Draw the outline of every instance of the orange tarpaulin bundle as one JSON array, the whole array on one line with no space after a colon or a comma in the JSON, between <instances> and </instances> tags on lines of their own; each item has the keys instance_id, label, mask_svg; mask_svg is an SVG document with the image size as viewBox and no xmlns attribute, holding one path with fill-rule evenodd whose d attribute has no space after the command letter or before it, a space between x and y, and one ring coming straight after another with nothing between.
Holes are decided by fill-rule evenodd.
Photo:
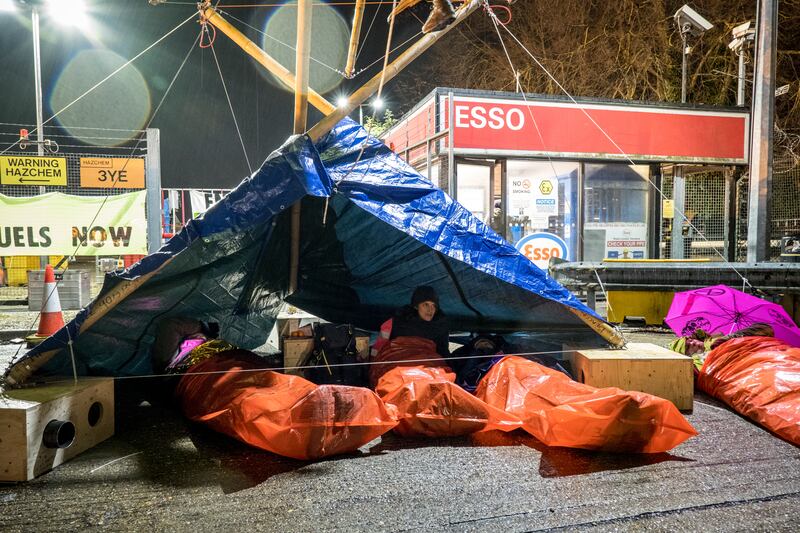
<instances>
[{"instance_id":1,"label":"orange tarpaulin bundle","mask_svg":"<svg viewBox=\"0 0 800 533\"><path fill-rule=\"evenodd\" d=\"M519 419L487 404L455 384L455 374L446 366L446 362L436 353L434 341L413 337L401 337L391 341L379 354L377 360L387 362L383 365L376 365L371 375L377 379L376 392L386 404L396 407L399 423L395 431L404 436L427 436L438 437L463 435L494 429L509 431L522 426ZM414 364L420 360L425 360L425 364Z\"/></svg>"},{"instance_id":2,"label":"orange tarpaulin bundle","mask_svg":"<svg viewBox=\"0 0 800 533\"><path fill-rule=\"evenodd\" d=\"M698 386L707 393L723 401L741 414L753 420L767 429L795 444L800 446L800 348L792 347L777 339L768 337L744 337L726 341L710 352L706 358L697 380Z\"/></svg>"},{"instance_id":3,"label":"orange tarpaulin bundle","mask_svg":"<svg viewBox=\"0 0 800 533\"><path fill-rule=\"evenodd\" d=\"M456 384L454 373L445 368L416 366L417 367L397 367L384 374L379 381L376 391L384 402L397 408L399 423L395 431L404 436L423 436L440 437L465 435L481 431L494 430L510 431L522 427L522 422L516 417L485 403Z\"/></svg>"},{"instance_id":4,"label":"orange tarpaulin bundle","mask_svg":"<svg viewBox=\"0 0 800 533\"><path fill-rule=\"evenodd\" d=\"M499 361L479 383L476 395L491 405L518 416L524 423L523 428L546 445L618 452L634 452L655 453L668 451L697 433L671 402L645 393L624 391L617 388L597 388L574 381L564 374L520 357L510 356Z\"/></svg>"},{"instance_id":5,"label":"orange tarpaulin bundle","mask_svg":"<svg viewBox=\"0 0 800 533\"><path fill-rule=\"evenodd\" d=\"M436 351L435 342L419 337L398 337L384 344L374 359L374 364L370 368L369 372L370 384L375 388L380 377L393 368L400 366L411 366L442 367L449 368L446 362Z\"/></svg>"},{"instance_id":6,"label":"orange tarpaulin bundle","mask_svg":"<svg viewBox=\"0 0 800 533\"><path fill-rule=\"evenodd\" d=\"M333 385L318 386L300 377L259 369L257 364L232 355L221 355L196 364L181 378L176 392L186 416L194 421L205 423L215 430L234 437L251 445L285 456L297 459L315 459L354 451L397 425L397 418L373 391L365 388Z\"/></svg>"}]
</instances>

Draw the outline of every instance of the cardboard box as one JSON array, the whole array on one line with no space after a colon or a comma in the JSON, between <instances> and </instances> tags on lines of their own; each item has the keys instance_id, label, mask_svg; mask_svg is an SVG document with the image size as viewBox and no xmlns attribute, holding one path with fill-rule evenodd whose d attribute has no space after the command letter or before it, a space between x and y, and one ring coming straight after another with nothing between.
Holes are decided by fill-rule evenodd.
<instances>
[{"instance_id":1,"label":"cardboard box","mask_svg":"<svg viewBox=\"0 0 800 533\"><path fill-rule=\"evenodd\" d=\"M603 349L565 349L572 366L573 374L577 381L599 388L611 387L648 393L669 400L681 410L692 410L694 389L692 363L691 358L649 343L629 343L625 350Z\"/></svg>"},{"instance_id":2,"label":"cardboard box","mask_svg":"<svg viewBox=\"0 0 800 533\"><path fill-rule=\"evenodd\" d=\"M71 378L64 378L63 382L35 387L9 390L0 393L0 481L27 481L55 467L114 435L114 381L109 378L81 379L75 385ZM59 434L63 444L68 440L73 440L69 446L61 448L46 446L44 439L45 428L52 421L68 422Z\"/></svg>"}]
</instances>

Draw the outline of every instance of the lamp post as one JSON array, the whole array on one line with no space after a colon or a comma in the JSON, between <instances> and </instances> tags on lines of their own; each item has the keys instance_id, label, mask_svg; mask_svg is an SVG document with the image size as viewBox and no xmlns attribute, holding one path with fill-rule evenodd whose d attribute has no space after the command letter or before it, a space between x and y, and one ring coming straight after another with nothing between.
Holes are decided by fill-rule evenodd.
<instances>
[{"instance_id":1,"label":"lamp post","mask_svg":"<svg viewBox=\"0 0 800 533\"><path fill-rule=\"evenodd\" d=\"M21 8L30 7L33 47L36 117L36 142L38 156L44 156L45 148L50 146L50 142L44 139L43 124L43 98L41 70L40 29L40 7L45 3L41 0L15 0L15 2L4 1L0 6L2 11L14 11L17 5ZM55 15L62 21L77 24L82 21L82 13L83 9L82 0L49 0L49 7L60 11ZM48 261L47 256L41 256L39 265L44 269ZM39 193L43 195L46 191L44 186L39 186Z\"/></svg>"},{"instance_id":2,"label":"lamp post","mask_svg":"<svg viewBox=\"0 0 800 533\"><path fill-rule=\"evenodd\" d=\"M380 98L374 98L370 103L358 104L359 118L359 123L363 125L363 120L364 116L363 111L363 107L367 106L371 106L375 112L381 111L384 108L385 104L384 100ZM337 106L342 107L346 106L348 102L347 97L342 96L337 99Z\"/></svg>"}]
</instances>

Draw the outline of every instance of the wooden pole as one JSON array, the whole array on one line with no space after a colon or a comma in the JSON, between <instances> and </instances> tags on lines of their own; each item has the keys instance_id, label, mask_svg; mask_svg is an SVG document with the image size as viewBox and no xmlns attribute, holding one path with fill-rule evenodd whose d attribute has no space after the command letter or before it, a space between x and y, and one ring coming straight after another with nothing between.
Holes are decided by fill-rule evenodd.
<instances>
[{"instance_id":1,"label":"wooden pole","mask_svg":"<svg viewBox=\"0 0 800 533\"><path fill-rule=\"evenodd\" d=\"M217 13L212 7L201 8L201 16L230 38L246 52L280 80L286 87L294 90L296 83L295 76L282 65L259 47ZM333 105L311 88L308 92L308 102L325 115L332 113L335 109Z\"/></svg>"},{"instance_id":2,"label":"wooden pole","mask_svg":"<svg viewBox=\"0 0 800 533\"><path fill-rule=\"evenodd\" d=\"M308 82L311 39L312 5L312 0L299 0L297 16L296 65L294 123L293 134L305 134L307 123L307 112L309 96ZM301 199L292 206L291 215L290 277L289 282L289 293L297 291L298 283L300 233L300 225Z\"/></svg>"},{"instance_id":3,"label":"wooden pole","mask_svg":"<svg viewBox=\"0 0 800 533\"><path fill-rule=\"evenodd\" d=\"M352 77L355 65L356 57L360 36L360 34L365 6L365 0L356 0L355 10L354 12L348 55L345 70L345 76L349 78Z\"/></svg>"},{"instance_id":4,"label":"wooden pole","mask_svg":"<svg viewBox=\"0 0 800 533\"><path fill-rule=\"evenodd\" d=\"M375 76L350 95L345 105L335 109L309 130L308 135L315 142L332 130L335 125L354 110L376 92L381 83L382 77L385 83L391 80L439 39L482 5L480 0L471 0L461 5L456 14L456 20L442 31L426 34L402 53L380 73Z\"/></svg>"}]
</instances>

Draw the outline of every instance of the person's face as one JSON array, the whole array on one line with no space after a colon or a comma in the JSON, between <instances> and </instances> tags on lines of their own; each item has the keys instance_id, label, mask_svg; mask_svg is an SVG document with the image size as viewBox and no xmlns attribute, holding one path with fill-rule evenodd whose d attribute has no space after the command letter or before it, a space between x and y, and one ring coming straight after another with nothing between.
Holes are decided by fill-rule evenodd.
<instances>
[{"instance_id":1,"label":"person's face","mask_svg":"<svg viewBox=\"0 0 800 533\"><path fill-rule=\"evenodd\" d=\"M419 303L416 307L417 311L420 318L425 321L431 321L436 313L437 308L436 304L432 301L426 301Z\"/></svg>"}]
</instances>

